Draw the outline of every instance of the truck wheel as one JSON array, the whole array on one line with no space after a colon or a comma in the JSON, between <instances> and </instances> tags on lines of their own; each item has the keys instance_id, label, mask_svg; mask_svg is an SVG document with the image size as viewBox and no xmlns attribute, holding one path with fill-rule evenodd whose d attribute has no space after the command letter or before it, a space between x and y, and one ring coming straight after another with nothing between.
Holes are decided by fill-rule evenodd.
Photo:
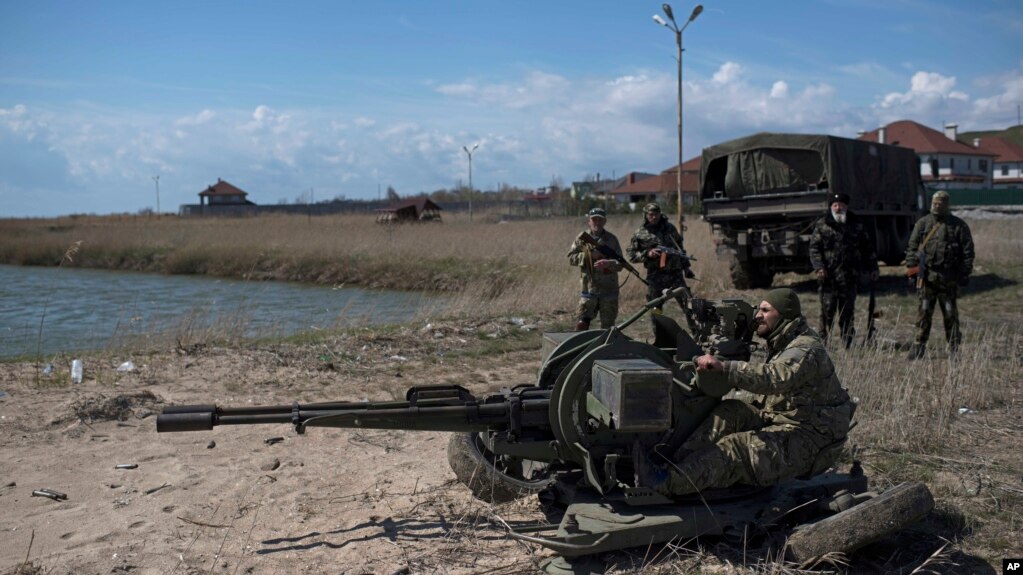
<instances>
[{"instance_id":1,"label":"truck wheel","mask_svg":"<svg viewBox=\"0 0 1023 575\"><path fill-rule=\"evenodd\" d=\"M447 451L449 464L459 481L467 486L476 498L489 503L502 503L538 493L553 481L546 463L505 456L497 456L488 450L476 433L453 433L450 438Z\"/></svg>"},{"instance_id":2,"label":"truck wheel","mask_svg":"<svg viewBox=\"0 0 1023 575\"><path fill-rule=\"evenodd\" d=\"M796 528L787 541L788 554L797 562L804 562L831 552L849 553L873 541L916 522L933 509L934 503L931 493L922 482L906 482L886 491L882 494L822 520Z\"/></svg>"},{"instance_id":3,"label":"truck wheel","mask_svg":"<svg viewBox=\"0 0 1023 575\"><path fill-rule=\"evenodd\" d=\"M758 289L770 287L773 277L773 273L767 270L765 267L749 261L743 262L734 257L730 263L730 274L734 288L743 290L752 289Z\"/></svg>"}]
</instances>

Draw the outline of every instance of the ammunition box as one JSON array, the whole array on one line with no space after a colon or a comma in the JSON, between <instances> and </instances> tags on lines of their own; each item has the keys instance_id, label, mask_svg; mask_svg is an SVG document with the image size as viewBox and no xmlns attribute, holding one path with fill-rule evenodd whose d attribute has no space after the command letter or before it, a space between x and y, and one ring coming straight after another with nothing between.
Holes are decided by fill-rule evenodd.
<instances>
[{"instance_id":1,"label":"ammunition box","mask_svg":"<svg viewBox=\"0 0 1023 575\"><path fill-rule=\"evenodd\" d=\"M672 371L646 359L625 359L621 360L597 360L592 367L592 387L587 402L587 409L590 415L597 418L610 427L620 431L637 432L664 431L671 427L671 399Z\"/></svg>"},{"instance_id":2,"label":"ammunition box","mask_svg":"<svg viewBox=\"0 0 1023 575\"><path fill-rule=\"evenodd\" d=\"M541 365L548 359L556 348L567 339L580 332L571 331L569 332L544 332L542 340L542 354Z\"/></svg>"}]
</instances>

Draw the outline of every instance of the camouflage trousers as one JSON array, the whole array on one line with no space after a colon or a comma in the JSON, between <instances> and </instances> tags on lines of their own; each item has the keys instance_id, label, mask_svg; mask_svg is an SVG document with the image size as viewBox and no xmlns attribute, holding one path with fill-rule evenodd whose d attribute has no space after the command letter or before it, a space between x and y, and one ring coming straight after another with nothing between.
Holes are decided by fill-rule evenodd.
<instances>
[{"instance_id":1,"label":"camouflage trousers","mask_svg":"<svg viewBox=\"0 0 1023 575\"><path fill-rule=\"evenodd\" d=\"M921 345L926 345L929 338L932 325L932 318L936 306L941 308L946 339L953 350L958 349L962 339L957 303L958 287L954 284L939 284L925 281L922 288L918 289L918 318L916 326L915 343Z\"/></svg>"},{"instance_id":2,"label":"camouflage trousers","mask_svg":"<svg viewBox=\"0 0 1023 575\"><path fill-rule=\"evenodd\" d=\"M647 302L662 296L665 290L669 290L681 286L687 285L683 269L670 272L648 272L646 279L648 284L647 297ZM676 298L676 302L684 309L684 298ZM657 309L662 309L662 305Z\"/></svg>"},{"instance_id":3,"label":"camouflage trousers","mask_svg":"<svg viewBox=\"0 0 1023 575\"><path fill-rule=\"evenodd\" d=\"M821 337L826 343L837 313L840 332L845 347L849 347L855 335L855 302L857 290L855 285L848 286L842 285L828 285L820 284L819 291L821 308L819 330Z\"/></svg>"},{"instance_id":4,"label":"camouflage trousers","mask_svg":"<svg viewBox=\"0 0 1023 575\"><path fill-rule=\"evenodd\" d=\"M730 399L721 402L674 455L675 463L669 467L669 479L656 489L670 496L681 496L709 489L724 488L738 483L750 485L773 485L790 478L815 471L822 465L829 466L833 461L820 461L821 452L830 442L827 438L792 425L776 425L764 420L758 410L742 400Z\"/></svg>"},{"instance_id":5,"label":"camouflage trousers","mask_svg":"<svg viewBox=\"0 0 1023 575\"><path fill-rule=\"evenodd\" d=\"M583 293L577 306L576 315L577 320L588 323L594 318L599 317L601 329L607 329L611 327L615 324L619 310L618 293L610 294L601 294Z\"/></svg>"}]
</instances>

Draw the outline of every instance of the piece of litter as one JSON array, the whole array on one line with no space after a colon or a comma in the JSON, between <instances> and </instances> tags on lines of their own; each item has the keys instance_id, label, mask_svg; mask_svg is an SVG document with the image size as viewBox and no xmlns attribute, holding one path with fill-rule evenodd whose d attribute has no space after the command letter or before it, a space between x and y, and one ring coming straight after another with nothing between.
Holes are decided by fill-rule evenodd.
<instances>
[{"instance_id":1,"label":"piece of litter","mask_svg":"<svg viewBox=\"0 0 1023 575\"><path fill-rule=\"evenodd\" d=\"M115 465L115 469L134 469L138 468L138 464L132 463L128 464L119 464Z\"/></svg>"},{"instance_id":2,"label":"piece of litter","mask_svg":"<svg viewBox=\"0 0 1023 575\"><path fill-rule=\"evenodd\" d=\"M43 369L42 372L43 374L48 375L52 373L54 368L52 363L48 363Z\"/></svg>"},{"instance_id":3,"label":"piece of litter","mask_svg":"<svg viewBox=\"0 0 1023 575\"><path fill-rule=\"evenodd\" d=\"M143 493L147 495L154 493L169 486L171 484L165 483L163 485L145 490Z\"/></svg>"},{"instance_id":4,"label":"piece of litter","mask_svg":"<svg viewBox=\"0 0 1023 575\"><path fill-rule=\"evenodd\" d=\"M399 355L394 355L389 358L389 359L397 361L407 361L407 358L403 356Z\"/></svg>"},{"instance_id":5,"label":"piece of litter","mask_svg":"<svg viewBox=\"0 0 1023 575\"><path fill-rule=\"evenodd\" d=\"M44 497L52 499L56 501L60 501L68 499L66 494L49 489L41 489L33 490L32 495L34 497Z\"/></svg>"},{"instance_id":6,"label":"piece of litter","mask_svg":"<svg viewBox=\"0 0 1023 575\"><path fill-rule=\"evenodd\" d=\"M131 361L126 361L119 365L116 371L119 372L131 372L135 370L135 364Z\"/></svg>"},{"instance_id":7,"label":"piece of litter","mask_svg":"<svg viewBox=\"0 0 1023 575\"><path fill-rule=\"evenodd\" d=\"M281 437L277 436L279 437L273 437L267 438L263 441L268 445L273 445L284 441L284 437Z\"/></svg>"},{"instance_id":8,"label":"piece of litter","mask_svg":"<svg viewBox=\"0 0 1023 575\"><path fill-rule=\"evenodd\" d=\"M966 407L960 407L958 411L959 414L962 415L974 413L974 410L970 409Z\"/></svg>"}]
</instances>

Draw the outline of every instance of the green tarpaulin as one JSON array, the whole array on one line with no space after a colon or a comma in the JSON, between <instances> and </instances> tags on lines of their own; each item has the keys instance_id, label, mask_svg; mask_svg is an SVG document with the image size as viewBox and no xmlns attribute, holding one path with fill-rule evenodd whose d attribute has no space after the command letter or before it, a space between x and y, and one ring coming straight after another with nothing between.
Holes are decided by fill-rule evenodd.
<instances>
[{"instance_id":1,"label":"green tarpaulin","mask_svg":"<svg viewBox=\"0 0 1023 575\"><path fill-rule=\"evenodd\" d=\"M913 149L824 135L760 133L705 148L702 157L700 187L702 199L717 198L738 199L761 195L815 190L826 188L830 191L849 194L852 208L882 209L885 203L913 204L919 184L919 163Z\"/></svg>"}]
</instances>

